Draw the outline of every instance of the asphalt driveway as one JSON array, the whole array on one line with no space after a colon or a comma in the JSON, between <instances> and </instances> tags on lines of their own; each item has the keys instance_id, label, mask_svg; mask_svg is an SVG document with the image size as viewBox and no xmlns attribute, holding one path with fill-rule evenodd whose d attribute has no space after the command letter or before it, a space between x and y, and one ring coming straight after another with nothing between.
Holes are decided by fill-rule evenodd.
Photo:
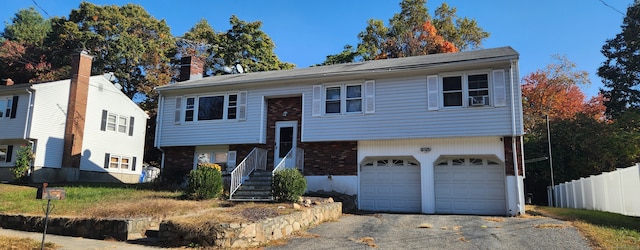
<instances>
[{"instance_id":1,"label":"asphalt driveway","mask_svg":"<svg viewBox=\"0 0 640 250\"><path fill-rule=\"evenodd\" d=\"M486 216L385 214L347 215L342 216L338 221L324 223L288 240L286 245L267 247L267 249L299 249L303 250L316 249L591 249L586 239L582 237L576 229L566 222L544 217L494 217Z\"/></svg>"}]
</instances>

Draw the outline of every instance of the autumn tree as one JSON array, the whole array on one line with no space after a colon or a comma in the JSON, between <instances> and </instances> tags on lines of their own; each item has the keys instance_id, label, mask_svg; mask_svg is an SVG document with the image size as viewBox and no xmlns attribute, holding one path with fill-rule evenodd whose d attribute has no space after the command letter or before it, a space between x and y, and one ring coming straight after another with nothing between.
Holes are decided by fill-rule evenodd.
<instances>
[{"instance_id":1,"label":"autumn tree","mask_svg":"<svg viewBox=\"0 0 640 250\"><path fill-rule=\"evenodd\" d=\"M164 20L157 20L139 5L129 4L122 6L111 5L101 6L83 1L78 9L72 10L68 18L52 18L52 33L50 37L52 46L59 52L52 55L52 63L59 65L68 65L69 54L75 51L85 50L94 56L92 70L93 74L112 72L116 78L111 80L117 82L123 87L122 91L130 98L140 100L149 104L142 106L149 110L155 109L156 95L154 88L169 83L173 74L169 59L175 48L175 42L169 27Z\"/></svg>"},{"instance_id":2,"label":"autumn tree","mask_svg":"<svg viewBox=\"0 0 640 250\"><path fill-rule=\"evenodd\" d=\"M606 58L602 65L598 70L598 74L602 79L604 86L601 90L605 98L605 104L607 108L607 115L615 120L620 117L627 111L632 110L636 112L640 111L640 91L638 87L640 83L640 45L639 41L640 33L640 1L636 0L633 5L628 8L621 27L622 31L618 34L613 39L607 40L601 51Z\"/></svg>"},{"instance_id":3,"label":"autumn tree","mask_svg":"<svg viewBox=\"0 0 640 250\"><path fill-rule=\"evenodd\" d=\"M327 60L322 64L328 64L352 62L360 60L370 60L453 52L480 47L483 40L489 37L489 33L480 28L474 19L460 18L456 15L457 10L444 3L435 11L435 16L431 17L426 6L426 0L404 0L399 3L401 11L389 19L389 25L385 26L383 20L371 19L367 21L367 28L358 34L359 42L355 50L347 51L334 55L327 56ZM348 53L356 53L355 57ZM343 55L351 55L346 57Z\"/></svg>"},{"instance_id":4,"label":"autumn tree","mask_svg":"<svg viewBox=\"0 0 640 250\"><path fill-rule=\"evenodd\" d=\"M252 22L248 22L241 20L236 16L232 15L229 20L231 28L225 32L216 33L206 20L202 20L182 36L192 42L188 45L191 49L185 50L187 54L192 53L198 54L207 58L207 63L206 65L212 74L222 74L224 71L224 67L232 67L239 64L248 72L290 69L296 67L293 64L280 61L274 51L275 47L275 43L265 32L261 30L262 22L258 21Z\"/></svg>"},{"instance_id":5,"label":"autumn tree","mask_svg":"<svg viewBox=\"0 0 640 250\"><path fill-rule=\"evenodd\" d=\"M0 44L0 72L2 72L1 78L10 78L19 83L53 80L59 77L59 73L52 68L47 56L48 48L44 45L45 40L51 29L50 22L42 17L34 8L19 10L7 25L1 34L2 38Z\"/></svg>"},{"instance_id":6,"label":"autumn tree","mask_svg":"<svg viewBox=\"0 0 640 250\"><path fill-rule=\"evenodd\" d=\"M578 113L583 111L588 107L585 101L585 97L579 87L590 83L587 71L576 70L576 65L565 57L556 55L553 58L555 62L551 63L545 68L531 73L523 78L522 92L523 98L523 110L525 131L532 132L535 126L544 122L546 115L551 119L568 119L573 117ZM591 107L592 111L598 107Z\"/></svg>"}]
</instances>

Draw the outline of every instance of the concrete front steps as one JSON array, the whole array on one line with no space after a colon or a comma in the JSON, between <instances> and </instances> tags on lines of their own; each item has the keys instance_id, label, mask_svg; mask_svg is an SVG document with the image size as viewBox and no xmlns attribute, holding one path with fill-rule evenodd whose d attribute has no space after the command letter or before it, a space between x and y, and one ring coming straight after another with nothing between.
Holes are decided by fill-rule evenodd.
<instances>
[{"instance_id":1,"label":"concrete front steps","mask_svg":"<svg viewBox=\"0 0 640 250\"><path fill-rule=\"evenodd\" d=\"M272 180L272 172L263 170L254 170L247 179L242 184L229 200L234 201L272 201L273 198L271 190Z\"/></svg>"}]
</instances>

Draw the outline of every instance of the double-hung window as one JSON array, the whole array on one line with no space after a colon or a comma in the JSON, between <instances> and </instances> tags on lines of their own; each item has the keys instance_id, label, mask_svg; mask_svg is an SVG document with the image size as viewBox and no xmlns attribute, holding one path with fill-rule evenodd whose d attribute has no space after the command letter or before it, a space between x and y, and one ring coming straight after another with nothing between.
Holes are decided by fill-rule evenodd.
<instances>
[{"instance_id":1,"label":"double-hung window","mask_svg":"<svg viewBox=\"0 0 640 250\"><path fill-rule=\"evenodd\" d=\"M441 75L433 75L427 76L427 98L428 110L437 110L442 108L479 107L490 106L499 107L506 106L506 93L507 75L504 69L496 69L498 70L454 73Z\"/></svg>"},{"instance_id":2,"label":"double-hung window","mask_svg":"<svg viewBox=\"0 0 640 250\"><path fill-rule=\"evenodd\" d=\"M13 162L12 161L12 153L13 146L9 145L0 145L0 164Z\"/></svg>"},{"instance_id":3,"label":"double-hung window","mask_svg":"<svg viewBox=\"0 0 640 250\"><path fill-rule=\"evenodd\" d=\"M107 153L106 155L105 153L105 163L104 168L108 169L119 170L128 170L135 171L136 169L136 157L122 155L112 154Z\"/></svg>"},{"instance_id":4,"label":"double-hung window","mask_svg":"<svg viewBox=\"0 0 640 250\"><path fill-rule=\"evenodd\" d=\"M200 96L185 96L184 121L187 122L214 120L237 120L241 118L243 119L246 114L246 92L242 92L238 93ZM180 110L181 104L176 103L176 121L179 121ZM181 102L183 98L177 98L176 101Z\"/></svg>"},{"instance_id":5,"label":"double-hung window","mask_svg":"<svg viewBox=\"0 0 640 250\"><path fill-rule=\"evenodd\" d=\"M18 96L13 96L15 97L0 97L0 118L15 118L16 108Z\"/></svg>"},{"instance_id":6,"label":"double-hung window","mask_svg":"<svg viewBox=\"0 0 640 250\"><path fill-rule=\"evenodd\" d=\"M102 118L101 131L111 131L119 133L127 134L131 137L133 135L134 123L134 117L125 116L110 112L106 110L102 110Z\"/></svg>"},{"instance_id":7,"label":"double-hung window","mask_svg":"<svg viewBox=\"0 0 640 250\"><path fill-rule=\"evenodd\" d=\"M442 77L442 101L443 107L460 107L483 106L489 106L489 78L487 73L479 73L477 74L466 74L447 76Z\"/></svg>"},{"instance_id":8,"label":"double-hung window","mask_svg":"<svg viewBox=\"0 0 640 250\"><path fill-rule=\"evenodd\" d=\"M363 100L362 91L362 84L357 84L355 85L347 85L327 86L325 89L325 113L328 114L356 113L362 113L362 104Z\"/></svg>"}]
</instances>

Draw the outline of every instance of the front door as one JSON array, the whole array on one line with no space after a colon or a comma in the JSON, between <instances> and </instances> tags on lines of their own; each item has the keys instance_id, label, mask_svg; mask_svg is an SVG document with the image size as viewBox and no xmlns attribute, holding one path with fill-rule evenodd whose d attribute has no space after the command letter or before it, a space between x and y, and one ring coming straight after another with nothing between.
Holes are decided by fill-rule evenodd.
<instances>
[{"instance_id":1,"label":"front door","mask_svg":"<svg viewBox=\"0 0 640 250\"><path fill-rule=\"evenodd\" d=\"M274 168L278 165L291 149L296 149L297 127L297 121L281 121L276 123L275 143L274 158ZM295 155L291 155L293 156L287 161L286 166L292 166L295 161Z\"/></svg>"}]
</instances>

